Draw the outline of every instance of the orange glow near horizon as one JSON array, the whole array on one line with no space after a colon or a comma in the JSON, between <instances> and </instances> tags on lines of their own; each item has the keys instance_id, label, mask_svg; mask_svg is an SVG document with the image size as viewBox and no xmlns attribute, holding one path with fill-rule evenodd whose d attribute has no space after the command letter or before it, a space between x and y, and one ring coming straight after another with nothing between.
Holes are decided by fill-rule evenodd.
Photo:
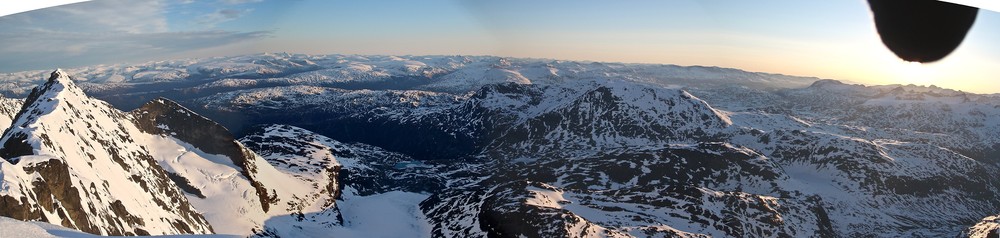
<instances>
[{"instance_id":1,"label":"orange glow near horizon","mask_svg":"<svg viewBox=\"0 0 1000 238\"><path fill-rule=\"evenodd\" d=\"M265 52L282 52L314 54L407 55L480 55L586 61L714 66L761 72L832 79L865 84L904 84L931 85L977 93L1000 93L1000 26L1000 13L982 10L962 46L940 62L918 65L903 62L884 46L878 36L866 1L805 1L783 0L762 2L677 0L673 1L455 1L451 0L407 1L306 1L243 1L241 13L207 22L201 16L214 14L218 3L186 4L178 2L117 5L97 1L8 16L0 24L0 72L46 69L57 65L65 67L141 62L156 60L244 55ZM129 17L107 18L115 12L130 12ZM37 29L47 29L43 35Z\"/></svg>"}]
</instances>

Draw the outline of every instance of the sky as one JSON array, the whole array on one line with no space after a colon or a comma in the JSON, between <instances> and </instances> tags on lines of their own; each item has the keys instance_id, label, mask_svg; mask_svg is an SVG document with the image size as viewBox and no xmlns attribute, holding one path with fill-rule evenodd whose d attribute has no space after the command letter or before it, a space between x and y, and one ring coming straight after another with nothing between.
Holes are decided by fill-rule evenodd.
<instances>
[{"instance_id":1,"label":"sky","mask_svg":"<svg viewBox=\"0 0 1000 238\"><path fill-rule=\"evenodd\" d=\"M479 55L635 63L654 63L729 67L753 71L836 79L868 84L904 84L933 85L979 93L1000 93L1000 42L1000 13L983 10L963 44L950 56L938 62L927 64L906 63L896 58L879 40L865 0L818 1L782 0L751 1L739 0L635 0L629 1L559 0L542 1L530 0L482 1L474 0L391 0L369 1L315 0L97 0L0 17L0 72L8 72L169 59L238 55L265 52L282 52L316 54Z\"/></svg>"}]
</instances>

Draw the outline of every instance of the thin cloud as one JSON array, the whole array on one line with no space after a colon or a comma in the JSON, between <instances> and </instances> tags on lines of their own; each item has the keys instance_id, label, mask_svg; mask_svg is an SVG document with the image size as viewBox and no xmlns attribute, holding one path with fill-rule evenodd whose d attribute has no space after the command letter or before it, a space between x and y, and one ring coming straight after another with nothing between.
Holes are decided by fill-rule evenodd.
<instances>
[{"instance_id":1,"label":"thin cloud","mask_svg":"<svg viewBox=\"0 0 1000 238\"><path fill-rule=\"evenodd\" d=\"M101 0L40 10L0 18L0 71L16 71L34 69L42 69L154 59L165 56L223 46L270 37L274 34L270 31L254 31L244 32L212 29L215 24L236 19L245 15L250 10L222 9L203 18L208 27L180 31L171 29L166 14L170 4L185 4L180 1L152 1Z\"/></svg>"},{"instance_id":2,"label":"thin cloud","mask_svg":"<svg viewBox=\"0 0 1000 238\"><path fill-rule=\"evenodd\" d=\"M221 23L237 19L244 16L252 11L252 9L222 9L203 16L197 20L198 23L209 27L213 27L218 24Z\"/></svg>"},{"instance_id":3,"label":"thin cloud","mask_svg":"<svg viewBox=\"0 0 1000 238\"><path fill-rule=\"evenodd\" d=\"M45 69L57 67L66 67L81 66L104 63L115 63L156 59L161 56L210 48L270 37L273 33L269 31L239 32L213 30L207 31L149 33L138 34L126 33L92 33L38 32L44 37L33 37L25 35L14 35L0 32L0 41L5 42L0 47L0 71L16 71L32 69Z\"/></svg>"},{"instance_id":4,"label":"thin cloud","mask_svg":"<svg viewBox=\"0 0 1000 238\"><path fill-rule=\"evenodd\" d=\"M222 0L223 3L232 5L236 5L250 3L255 3L264 1L262 0Z\"/></svg>"},{"instance_id":5,"label":"thin cloud","mask_svg":"<svg viewBox=\"0 0 1000 238\"><path fill-rule=\"evenodd\" d=\"M66 31L84 32L105 31L117 31L135 33L160 32L168 31L167 19L162 15L166 3L158 1L100 0L56 7L33 11L26 13L13 15L0 18L0 29L7 32L33 28Z\"/></svg>"}]
</instances>

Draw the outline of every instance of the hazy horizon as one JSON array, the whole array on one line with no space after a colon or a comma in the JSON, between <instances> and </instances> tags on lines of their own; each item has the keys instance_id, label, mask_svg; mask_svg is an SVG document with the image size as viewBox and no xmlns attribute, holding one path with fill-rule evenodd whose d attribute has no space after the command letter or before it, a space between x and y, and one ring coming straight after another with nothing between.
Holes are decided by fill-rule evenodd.
<instances>
[{"instance_id":1,"label":"hazy horizon","mask_svg":"<svg viewBox=\"0 0 1000 238\"><path fill-rule=\"evenodd\" d=\"M319 54L313 54L297 52L283 52L262 52L200 57L187 57L167 59L145 60L141 60L125 62L113 63L91 64L65 67L53 67L29 69L17 71L1 72L0 73L11 73L37 71L43 71L47 72L51 71L82 68L99 67L103 66L108 67L116 65L138 65L162 62L175 61L194 60L210 58L220 58L248 56L270 54L280 54L303 55L317 56L332 55L355 56L367 57L376 56L395 56L418 57L435 57L439 56L444 57L452 56L467 57L493 57L513 59L535 60L542 61L568 61L586 63L622 64L631 65L671 65L683 67L711 67L733 69L754 73L773 74L797 77L812 77L821 80L837 80L845 83L858 84L862 84L870 86L877 85L887 85L885 84L867 84L844 79L829 78L825 78L807 75L799 75L770 72L748 70L739 68L718 66L714 65L686 65L667 63L624 62L620 61L607 61L581 60L550 58L532 57L520 57L496 55L453 54L343 54L339 53ZM919 86L938 86L936 85L921 85L913 84Z\"/></svg>"},{"instance_id":2,"label":"hazy horizon","mask_svg":"<svg viewBox=\"0 0 1000 238\"><path fill-rule=\"evenodd\" d=\"M922 65L902 62L883 46L874 30L865 1L807 2L785 0L760 3L733 1L641 1L619 2L589 1L545 1L470 2L449 0L418 2L396 1L366 2L327 1L214 0L210 1L174 0L127 2L119 0L97 0L0 17L0 72L11 72L176 59L242 55L269 52L316 54L404 55L477 55L581 61L712 66L770 73L841 80L872 85L881 84L931 85L977 93L999 93L1000 84L995 83L1000 70L1000 47L994 43L1000 40L1000 13L983 10L965 42L950 56L939 62Z\"/></svg>"}]
</instances>

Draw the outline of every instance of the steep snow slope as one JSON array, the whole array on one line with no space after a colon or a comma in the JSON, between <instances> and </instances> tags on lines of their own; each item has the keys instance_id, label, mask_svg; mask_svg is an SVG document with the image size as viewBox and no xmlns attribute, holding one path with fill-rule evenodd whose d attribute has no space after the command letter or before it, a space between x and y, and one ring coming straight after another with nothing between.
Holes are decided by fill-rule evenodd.
<instances>
[{"instance_id":1,"label":"steep snow slope","mask_svg":"<svg viewBox=\"0 0 1000 238\"><path fill-rule=\"evenodd\" d=\"M268 125L257 129L240 140L249 147L260 152L265 159L283 172L294 175L305 184L342 186L336 195L337 203L341 213L335 218L343 222L334 223L328 213L305 213L295 217L279 217L267 221L267 227L286 227L285 229L274 229L272 234L284 237L291 236L381 237L419 237L430 234L427 222L417 204L428 196L417 193L439 189L443 181L425 173L434 169L425 164L416 167L400 166L413 160L404 155L388 152L368 145L342 143L297 127L282 125ZM286 229L288 227L304 227L297 229Z\"/></svg>"},{"instance_id":2,"label":"steep snow slope","mask_svg":"<svg viewBox=\"0 0 1000 238\"><path fill-rule=\"evenodd\" d=\"M187 200L168 178L167 173L158 166L145 145L133 136L142 133L129 120L127 115L98 100L90 98L63 72L57 70L51 74L49 81L35 89L25 102L25 107L18 113L11 128L5 132L0 142L4 146L0 150L3 185L0 189L1 215L23 220L41 220L95 234L116 235L189 234L211 233L212 229L201 214L197 213Z\"/></svg>"},{"instance_id":3,"label":"steep snow slope","mask_svg":"<svg viewBox=\"0 0 1000 238\"><path fill-rule=\"evenodd\" d=\"M195 208L202 212L219 233L249 235L268 231L280 231L291 227L269 227L264 224L270 219L285 216L289 217L312 213L323 213L327 216L321 224L340 224L340 215L334 200L340 193L337 179L337 167L315 172L321 178L305 179L278 170L262 158L236 141L226 129L174 102L163 98L154 100L131 112L140 128L149 134L145 140L149 142L154 157L186 193Z\"/></svg>"}]
</instances>

